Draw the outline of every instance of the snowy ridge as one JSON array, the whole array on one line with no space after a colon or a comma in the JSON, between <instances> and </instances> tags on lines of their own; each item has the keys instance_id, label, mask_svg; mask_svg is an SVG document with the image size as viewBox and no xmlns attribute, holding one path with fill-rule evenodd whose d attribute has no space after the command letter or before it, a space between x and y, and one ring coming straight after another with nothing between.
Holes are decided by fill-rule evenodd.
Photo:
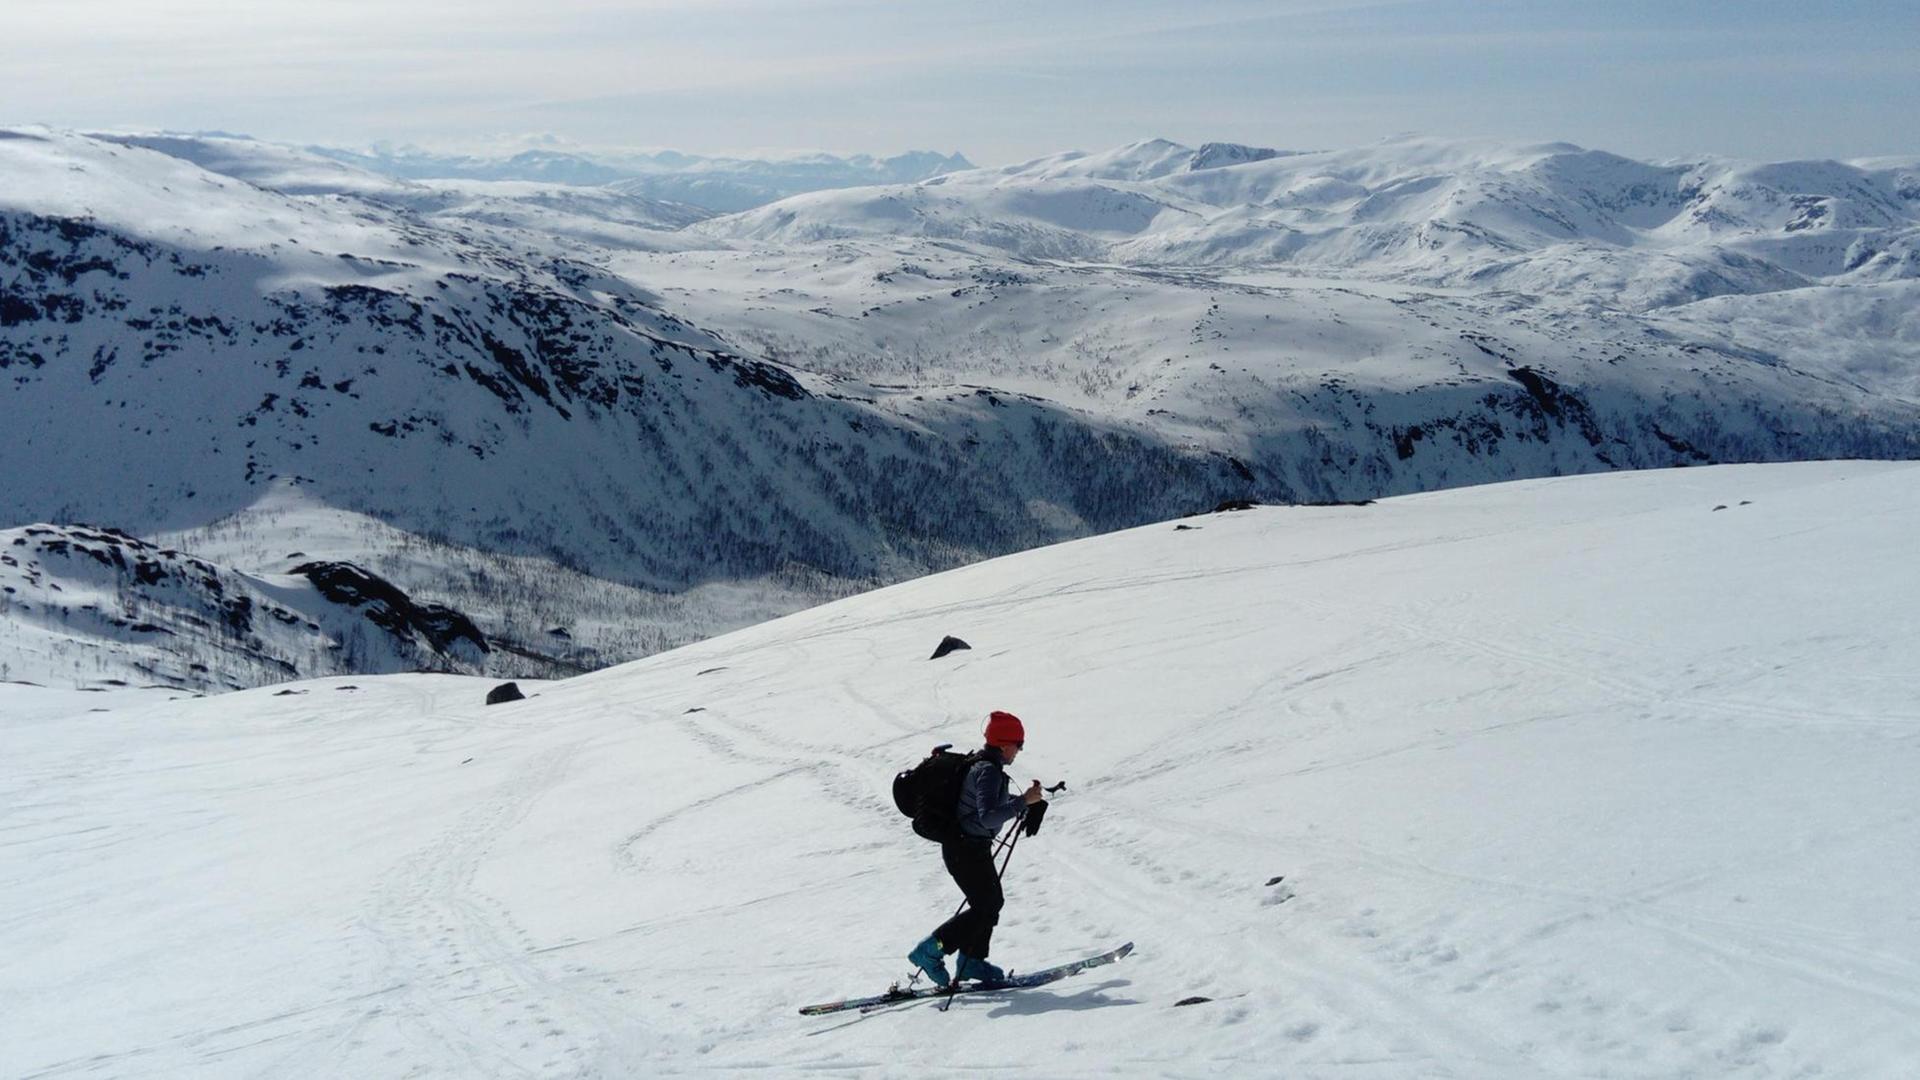
<instances>
[{"instance_id":1,"label":"snowy ridge","mask_svg":"<svg viewBox=\"0 0 1920 1080\"><path fill-rule=\"evenodd\" d=\"M428 670L477 673L484 668L490 645L468 617L442 605L417 603L382 579L348 563L304 562L287 575L260 576L239 572L108 529L42 525L0 531L0 678L83 687L154 685L202 691L223 691L320 675Z\"/></svg>"},{"instance_id":2,"label":"snowy ridge","mask_svg":"<svg viewBox=\"0 0 1920 1080\"><path fill-rule=\"evenodd\" d=\"M668 151L630 152L528 150L503 159L390 149L361 152L312 146L306 152L386 176L420 180L532 181L580 186L608 186L624 194L683 203L713 212L735 212L810 190L908 182L974 167L961 155L920 151L882 158L866 155L792 154L766 159L712 157Z\"/></svg>"},{"instance_id":3,"label":"snowy ridge","mask_svg":"<svg viewBox=\"0 0 1920 1080\"><path fill-rule=\"evenodd\" d=\"M273 483L253 505L206 525L158 534L159 542L219 563L250 566L263 573L283 574L308 561L357 562L390 582L406 582L409 596L469 613L492 647L485 672L507 678L548 678L576 674L747 626L873 585L871 581L839 579L793 567L762 576L703 583L690 588L661 591L641 589L592 576L540 556L517 556L406 532L366 515L327 506L295 481Z\"/></svg>"},{"instance_id":4,"label":"snowy ridge","mask_svg":"<svg viewBox=\"0 0 1920 1080\"><path fill-rule=\"evenodd\" d=\"M967 240L1038 258L1074 257L1148 266L1234 266L1280 264L1307 269L1573 295L1645 310L1721 294L1766 292L1824 282L1920 279L1920 172L1909 163L1649 164L1565 144L1530 146L1408 138L1358 150L1289 154L1210 145L1197 152L1160 139L1094 155L1066 154L1003 169L957 173L909 186L814 194L698 226L714 235L780 242L900 234ZM1625 284L1607 270L1624 251L1635 261ZM1582 259L1598 264L1590 271L1567 267Z\"/></svg>"},{"instance_id":5,"label":"snowy ridge","mask_svg":"<svg viewBox=\"0 0 1920 1080\"><path fill-rule=\"evenodd\" d=\"M331 680L168 703L157 692L73 695L0 683L0 800L16 809L0 852L0 886L20 916L1 923L4 1075L512 1074L634 1076L696 1071L961 1076L987 1069L1092 1077L1177 1072L1301 1076L1834 1076L1905 1080L1920 1057L1920 944L1910 832L1920 817L1911 538L1920 526L1920 467L1844 462L1627 473L1461 489L1351 507L1258 509L1165 523L994 560L844 601L486 707L482 680L416 675ZM993 707L1019 712L1029 735L1014 777L1068 781L1038 834L1016 850L992 959L1034 970L1133 939L1126 962L1047 987L846 1021L794 1017L797 1005L881 989L906 973L904 954L957 900L936 855L890 807L888 779L937 741L968 742ZM947 632L975 646L932 663L926 653Z\"/></svg>"},{"instance_id":6,"label":"snowy ridge","mask_svg":"<svg viewBox=\"0 0 1920 1080\"><path fill-rule=\"evenodd\" d=\"M155 151L267 191L294 196L343 196L416 213L429 221L454 227L492 226L566 236L572 234L630 247L676 246L663 234L712 215L700 207L640 197L607 187L531 181L476 181L456 179L408 179L365 170L313 151L231 136L96 135L101 142Z\"/></svg>"}]
</instances>

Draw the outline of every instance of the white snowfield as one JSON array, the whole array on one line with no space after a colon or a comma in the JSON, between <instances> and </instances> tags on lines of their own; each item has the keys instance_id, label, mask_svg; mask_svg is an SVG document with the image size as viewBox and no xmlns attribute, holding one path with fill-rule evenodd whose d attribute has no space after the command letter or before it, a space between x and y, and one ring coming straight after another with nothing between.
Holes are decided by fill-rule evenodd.
<instances>
[{"instance_id":1,"label":"white snowfield","mask_svg":"<svg viewBox=\"0 0 1920 1080\"><path fill-rule=\"evenodd\" d=\"M160 690L81 695L0 683L0 1075L11 1077L859 1075L1430 1077L1909 1077L1920 1075L1919 616L1920 465L1840 462L1614 474L1463 489L1346 507L1263 509L1170 522L1002 558L840 602L484 707L485 680L422 675L320 680L190 701ZM1017 971L1136 941L1132 958L1042 989L837 1017L800 1018L799 1005L885 989L909 948L958 902L937 855L890 807L888 779L938 741L968 743L993 707L1022 714L1030 737L1014 778L1068 781L1039 835L1016 849L993 958ZM974 646L936 662L926 656L950 632Z\"/></svg>"}]
</instances>

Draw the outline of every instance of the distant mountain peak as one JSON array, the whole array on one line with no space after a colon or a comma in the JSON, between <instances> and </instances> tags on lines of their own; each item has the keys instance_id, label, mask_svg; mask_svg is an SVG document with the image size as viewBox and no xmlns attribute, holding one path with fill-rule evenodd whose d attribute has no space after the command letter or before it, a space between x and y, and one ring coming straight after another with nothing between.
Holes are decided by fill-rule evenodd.
<instances>
[{"instance_id":1,"label":"distant mountain peak","mask_svg":"<svg viewBox=\"0 0 1920 1080\"><path fill-rule=\"evenodd\" d=\"M379 144L362 151L313 146L307 152L401 181L445 179L533 181L591 187L615 185L624 193L699 207L716 212L737 212L806 192L883 184L912 183L976 167L962 154L915 150L883 158L864 153L846 156L814 151L759 158L716 157L666 150L642 152L528 149L504 158L435 153L411 147L397 149Z\"/></svg>"},{"instance_id":2,"label":"distant mountain peak","mask_svg":"<svg viewBox=\"0 0 1920 1080\"><path fill-rule=\"evenodd\" d=\"M1193 153L1188 165L1189 172L1271 159L1280 155L1280 151L1271 148L1255 147L1232 143L1207 142Z\"/></svg>"}]
</instances>

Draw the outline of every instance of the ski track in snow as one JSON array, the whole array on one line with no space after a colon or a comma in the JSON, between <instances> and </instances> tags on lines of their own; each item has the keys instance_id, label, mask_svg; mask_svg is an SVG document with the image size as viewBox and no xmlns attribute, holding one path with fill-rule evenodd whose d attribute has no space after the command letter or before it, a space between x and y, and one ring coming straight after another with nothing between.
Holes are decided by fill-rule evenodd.
<instances>
[{"instance_id":1,"label":"ski track in snow","mask_svg":"<svg viewBox=\"0 0 1920 1080\"><path fill-rule=\"evenodd\" d=\"M474 889L474 876L491 839L513 827L533 801L558 782L577 747L564 747L527 761L492 797L468 813L440 839L385 875L392 885L381 890L369 913L369 927L386 956L384 967L402 977L409 991L392 1009L405 1041L419 1048L426 1062L453 1061L459 1071L490 1075L532 1075L557 1068L567 1055L579 1055L580 1048L566 1044L567 1026L551 1014L578 1010L587 1004L579 995L567 992L525 955L534 944L514 925L510 913ZM417 1063L394 1061L403 1071L415 1071Z\"/></svg>"}]
</instances>

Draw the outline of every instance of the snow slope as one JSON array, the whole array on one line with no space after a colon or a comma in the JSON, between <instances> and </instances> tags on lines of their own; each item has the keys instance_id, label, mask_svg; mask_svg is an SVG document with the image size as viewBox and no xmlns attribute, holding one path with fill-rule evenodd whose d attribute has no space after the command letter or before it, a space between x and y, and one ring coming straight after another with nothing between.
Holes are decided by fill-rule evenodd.
<instances>
[{"instance_id":1,"label":"snow slope","mask_svg":"<svg viewBox=\"0 0 1920 1080\"><path fill-rule=\"evenodd\" d=\"M0 684L1 844L1 1073L14 1076L665 1075L685 1072L923 1076L998 1070L1051 1075L1911 1077L1920 1066L1920 926L1912 917L1920 716L1911 660L1920 644L1911 538L1920 523L1920 466L1838 462L1611 474L1454 490L1356 506L1251 510L1169 522L1011 556L874 592L484 708L480 680L417 675L327 680L185 702L133 691L81 696ZM956 900L934 853L890 808L887 779L935 741L966 741L991 707L1022 713L1031 738L1015 774L1069 782L1040 835L1017 848L994 958L1020 969L1135 940L1122 964L1044 989L854 1018L801 1019L793 1009L904 975L902 955ZM974 645L937 663L924 658L947 632Z\"/></svg>"}]
</instances>

